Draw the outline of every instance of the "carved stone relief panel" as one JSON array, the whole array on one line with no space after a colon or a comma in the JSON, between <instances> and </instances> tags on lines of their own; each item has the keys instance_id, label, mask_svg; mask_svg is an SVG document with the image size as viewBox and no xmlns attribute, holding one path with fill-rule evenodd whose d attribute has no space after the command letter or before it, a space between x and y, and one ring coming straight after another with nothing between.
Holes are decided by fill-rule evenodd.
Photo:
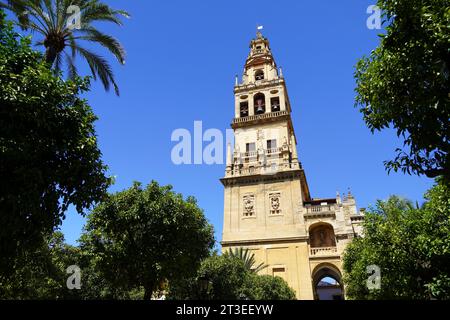
<instances>
[{"instance_id":1,"label":"carved stone relief panel","mask_svg":"<svg viewBox=\"0 0 450 320\"><path fill-rule=\"evenodd\" d=\"M277 192L275 193L270 193L269 196L270 210L270 214L273 215L281 214L281 193Z\"/></svg>"},{"instance_id":2,"label":"carved stone relief panel","mask_svg":"<svg viewBox=\"0 0 450 320\"><path fill-rule=\"evenodd\" d=\"M246 217L251 217L255 216L255 195L251 194L252 195L245 195L243 198L243 216Z\"/></svg>"}]
</instances>

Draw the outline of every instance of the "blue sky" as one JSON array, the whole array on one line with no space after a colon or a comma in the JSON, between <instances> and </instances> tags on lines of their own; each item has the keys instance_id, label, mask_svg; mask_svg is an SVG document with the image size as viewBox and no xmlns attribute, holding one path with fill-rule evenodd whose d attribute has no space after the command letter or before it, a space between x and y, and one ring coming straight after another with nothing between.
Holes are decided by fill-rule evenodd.
<instances>
[{"instance_id":1,"label":"blue sky","mask_svg":"<svg viewBox=\"0 0 450 320\"><path fill-rule=\"evenodd\" d=\"M217 241L221 239L223 204L223 188L219 180L224 174L224 165L174 165L171 160L171 150L175 144L171 139L172 131L178 128L185 128L192 131L196 120L203 121L204 129L217 128L223 131L228 128L233 116L234 101L233 94L234 76L241 73L248 51L249 41L255 36L256 24L264 25L263 34L269 38L276 61L283 68L293 109L292 117L299 142L299 157L305 169L311 192L313 197L334 197L337 191L346 192L350 186L359 207L367 207L378 199L385 199L393 193L421 202L423 193L434 183L429 179L395 174L387 175L382 162L393 157L394 148L401 145L392 131L372 135L363 122L361 114L354 107L354 66L360 56L370 53L378 44L378 31L366 28L367 7L375 2L363 0L319 1L181 1L106 0L111 6L129 11L133 17L122 28L104 25L101 29L119 38L127 51L126 66L120 66L111 59L121 91L120 99L112 93L105 93L100 83L94 83L87 97L99 119L96 126L104 161L109 166L110 174L118 177L111 191L122 190L131 186L134 180L145 184L153 179L162 184L171 184L178 193L195 196L210 222L214 225ZM62 227L68 243L76 244L85 220L71 209Z\"/></svg>"}]
</instances>

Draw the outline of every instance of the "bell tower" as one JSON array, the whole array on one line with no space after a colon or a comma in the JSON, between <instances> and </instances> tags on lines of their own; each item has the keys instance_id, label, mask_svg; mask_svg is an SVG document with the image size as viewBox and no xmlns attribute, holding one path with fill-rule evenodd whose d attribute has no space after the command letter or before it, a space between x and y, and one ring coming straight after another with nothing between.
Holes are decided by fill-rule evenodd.
<instances>
[{"instance_id":1,"label":"bell tower","mask_svg":"<svg viewBox=\"0 0 450 320\"><path fill-rule=\"evenodd\" d=\"M280 237L298 236L300 234L306 235L306 230L299 230L296 224L300 218L298 214L302 203L311 200L305 174L298 160L296 137L291 118L291 107L284 78L273 57L269 42L259 31L256 38L251 41L249 55L246 60L242 81L234 86L235 102L235 116L231 125L235 135L234 151L229 145L225 177L221 180L225 187L225 220L223 236L223 245L227 247L228 241L273 238L275 234Z\"/></svg>"},{"instance_id":2,"label":"bell tower","mask_svg":"<svg viewBox=\"0 0 450 320\"><path fill-rule=\"evenodd\" d=\"M279 171L296 171L300 176L302 171L298 162L296 139L291 119L291 107L285 83L281 69L278 69L270 48L269 42L259 31L256 38L250 42L250 52L247 58L241 84L237 77L234 90L235 96L235 117L232 124L235 134L235 142L234 153L232 157L234 161L227 163L226 178L247 173L262 175L268 175L275 174ZM309 197L306 184L303 197Z\"/></svg>"},{"instance_id":3,"label":"bell tower","mask_svg":"<svg viewBox=\"0 0 450 320\"><path fill-rule=\"evenodd\" d=\"M339 240L338 236L344 240L352 237L355 233L350 215L356 215L356 205L351 195L351 204L341 200L340 196L330 199L315 199L311 198L305 173L299 160L297 148L297 139L291 119L292 110L282 69L278 68L272 53L269 41L258 31L256 38L251 41L249 54L245 63L242 79L236 78L234 89L235 109L231 126L234 131L235 140L234 147L228 144L225 177L220 180L224 186L224 221L222 239L222 250L226 251L231 248L242 247L250 249L258 262L263 262L269 266L261 273L283 277L296 292L299 299L312 299L317 296L314 280L313 270L322 263L330 263L329 270L333 270L335 275L340 273L340 247L346 243ZM315 236L322 240L315 242L312 248L310 236L311 227L322 226L322 231ZM316 246L327 249L318 250Z\"/></svg>"}]
</instances>

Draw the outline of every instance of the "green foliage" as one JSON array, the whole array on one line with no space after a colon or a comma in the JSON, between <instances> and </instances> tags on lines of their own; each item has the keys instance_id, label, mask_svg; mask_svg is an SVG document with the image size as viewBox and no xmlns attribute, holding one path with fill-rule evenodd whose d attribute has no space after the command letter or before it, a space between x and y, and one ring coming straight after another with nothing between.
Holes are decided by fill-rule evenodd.
<instances>
[{"instance_id":1,"label":"green foliage","mask_svg":"<svg viewBox=\"0 0 450 320\"><path fill-rule=\"evenodd\" d=\"M250 275L247 281L246 285L246 289L243 294L248 297L252 300L295 300L296 296L294 290L289 287L286 281L279 277L275 277L268 275Z\"/></svg>"},{"instance_id":2,"label":"green foliage","mask_svg":"<svg viewBox=\"0 0 450 320\"><path fill-rule=\"evenodd\" d=\"M238 247L240 248L230 249L224 254L241 259L244 263L247 269L256 273L258 273L268 267L267 266L267 265L263 263L256 265L256 262L254 254L251 254L250 250L247 248Z\"/></svg>"},{"instance_id":3,"label":"green foliage","mask_svg":"<svg viewBox=\"0 0 450 320\"><path fill-rule=\"evenodd\" d=\"M140 184L136 182L130 189L110 195L108 199L96 207L90 215L81 240L81 248L89 257L94 269L99 271L103 279L116 291L113 296L134 290L145 289L145 299L149 299L154 291L164 282L192 276L196 272L201 260L208 256L214 242L212 226L208 223L193 197L189 197L185 201L181 195L173 192L170 186L161 187L156 182L152 182L146 188L142 188Z\"/></svg>"},{"instance_id":4,"label":"green foliage","mask_svg":"<svg viewBox=\"0 0 450 320\"><path fill-rule=\"evenodd\" d=\"M53 233L55 227L61 224L68 206L73 204L80 213L94 203L102 199L111 180L105 176L106 168L101 159L94 128L96 118L87 102L77 96L89 88L89 82L78 78L66 82L53 74L42 61L41 55L30 48L29 39L22 38L13 32L11 23L5 22L0 11L0 208L0 274L7 276L17 263L16 259L30 259L30 253L40 249L41 244Z\"/></svg>"},{"instance_id":5,"label":"green foliage","mask_svg":"<svg viewBox=\"0 0 450 320\"><path fill-rule=\"evenodd\" d=\"M79 249L68 245L64 243L64 238L61 232L56 232L51 236L44 240L39 247L32 252L28 252L22 256L20 260L16 260L13 274L8 276L7 278L0 275L0 299L76 299L79 293L76 290L72 291L67 289L66 284L67 277L66 268L72 265L77 264L79 255Z\"/></svg>"},{"instance_id":6,"label":"green foliage","mask_svg":"<svg viewBox=\"0 0 450 320\"><path fill-rule=\"evenodd\" d=\"M209 299L218 300L237 300L243 292L243 288L245 284L245 281L249 274L249 271L241 259L234 257L213 256L213 257L206 259L202 264L199 270L198 274L211 282L211 287L208 295Z\"/></svg>"},{"instance_id":7,"label":"green foliage","mask_svg":"<svg viewBox=\"0 0 450 320\"><path fill-rule=\"evenodd\" d=\"M7 8L16 15L21 28L41 35L44 39L37 44L45 46L45 60L59 71L64 60L67 65L69 77L74 80L78 72L75 63L75 59L78 54L85 59L95 80L98 76L107 90L113 85L117 96L119 92L111 67L105 58L83 47L82 42L97 44L108 50L121 64L125 64L125 51L119 42L113 37L99 31L94 25L98 22L109 22L121 26L122 22L119 17L129 17L128 13L122 10L115 10L98 0L10 0L0 3L0 8ZM74 11L72 6L76 6L80 9L79 26L74 25L73 17Z\"/></svg>"},{"instance_id":8,"label":"green foliage","mask_svg":"<svg viewBox=\"0 0 450 320\"><path fill-rule=\"evenodd\" d=\"M416 208L409 202L394 196L386 201L379 201L375 209L369 210L365 217L364 226L364 237L356 239L348 246L344 255L344 281L346 285L346 294L352 299L450 299L450 189L441 181L426 194L427 201L422 208ZM377 290L368 290L366 283L369 275L366 271L367 266L376 265L381 268L381 288Z\"/></svg>"},{"instance_id":9,"label":"green foliage","mask_svg":"<svg viewBox=\"0 0 450 320\"><path fill-rule=\"evenodd\" d=\"M450 41L450 19L449 0L378 0L377 5L383 10L386 27L386 34L381 36L380 46L373 51L369 57L365 57L359 61L356 67L355 77L357 82L357 93L356 104L360 106L360 110L368 127L374 132L391 126L395 128L398 136L404 139L404 147L396 150L397 155L394 160L385 162L386 169L395 171L400 170L409 174L413 173L430 177L445 176L448 182L450 178L450 95L449 83Z\"/></svg>"},{"instance_id":10,"label":"green foliage","mask_svg":"<svg viewBox=\"0 0 450 320\"><path fill-rule=\"evenodd\" d=\"M239 300L243 299L258 300L290 300L295 299L295 293L282 278L265 275L261 276L252 271L241 257L228 254L221 255L223 256L214 255L204 260L195 277L169 283L169 299L218 300ZM210 284L207 289L202 291L201 281L206 281Z\"/></svg>"},{"instance_id":11,"label":"green foliage","mask_svg":"<svg viewBox=\"0 0 450 320\"><path fill-rule=\"evenodd\" d=\"M152 292L165 288L165 279L178 280L191 277L197 270L201 259L208 255L213 243L212 228L206 221L193 198L183 200L180 195L173 193L169 187L160 187L154 182L143 191L137 184L129 190L110 196L109 200L98 206L90 216L85 232L82 237L82 243L78 248L65 244L62 233L56 232L51 236L42 237L42 241L32 250L28 250L14 261L13 270L6 276L0 273L0 299L81 299L85 300L114 299L138 300L149 299ZM69 290L66 285L68 275L65 270L73 264L81 268L81 290ZM150 279L154 287L150 287L140 279ZM113 205L117 211L108 211ZM132 237L122 236L122 232L126 233ZM147 267L157 272L148 272ZM97 223L102 225L99 229Z\"/></svg>"}]
</instances>

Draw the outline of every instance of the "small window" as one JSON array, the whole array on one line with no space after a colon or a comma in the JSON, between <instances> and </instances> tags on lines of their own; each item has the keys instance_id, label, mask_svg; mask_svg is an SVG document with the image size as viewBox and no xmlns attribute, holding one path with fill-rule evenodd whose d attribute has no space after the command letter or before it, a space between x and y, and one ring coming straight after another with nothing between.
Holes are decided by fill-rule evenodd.
<instances>
[{"instance_id":1,"label":"small window","mask_svg":"<svg viewBox=\"0 0 450 320\"><path fill-rule=\"evenodd\" d=\"M269 153L270 153L276 149L277 148L277 144L276 139L270 139L272 140L267 140L267 149Z\"/></svg>"},{"instance_id":2,"label":"small window","mask_svg":"<svg viewBox=\"0 0 450 320\"><path fill-rule=\"evenodd\" d=\"M240 117L247 117L249 115L249 111L248 102L241 102L240 105Z\"/></svg>"},{"instance_id":3,"label":"small window","mask_svg":"<svg viewBox=\"0 0 450 320\"><path fill-rule=\"evenodd\" d=\"M280 101L279 97L274 97L272 98L271 99L271 111L274 112L280 111Z\"/></svg>"},{"instance_id":4,"label":"small window","mask_svg":"<svg viewBox=\"0 0 450 320\"><path fill-rule=\"evenodd\" d=\"M245 163L249 163L255 161L257 156L256 153L256 144L254 143L247 143L246 146L246 150Z\"/></svg>"},{"instance_id":5,"label":"small window","mask_svg":"<svg viewBox=\"0 0 450 320\"><path fill-rule=\"evenodd\" d=\"M263 70L257 70L255 73L255 80L257 81L264 80L264 74Z\"/></svg>"},{"instance_id":6,"label":"small window","mask_svg":"<svg viewBox=\"0 0 450 320\"><path fill-rule=\"evenodd\" d=\"M256 150L256 144L254 143L246 143L246 151L247 153L251 152L255 152Z\"/></svg>"}]
</instances>

